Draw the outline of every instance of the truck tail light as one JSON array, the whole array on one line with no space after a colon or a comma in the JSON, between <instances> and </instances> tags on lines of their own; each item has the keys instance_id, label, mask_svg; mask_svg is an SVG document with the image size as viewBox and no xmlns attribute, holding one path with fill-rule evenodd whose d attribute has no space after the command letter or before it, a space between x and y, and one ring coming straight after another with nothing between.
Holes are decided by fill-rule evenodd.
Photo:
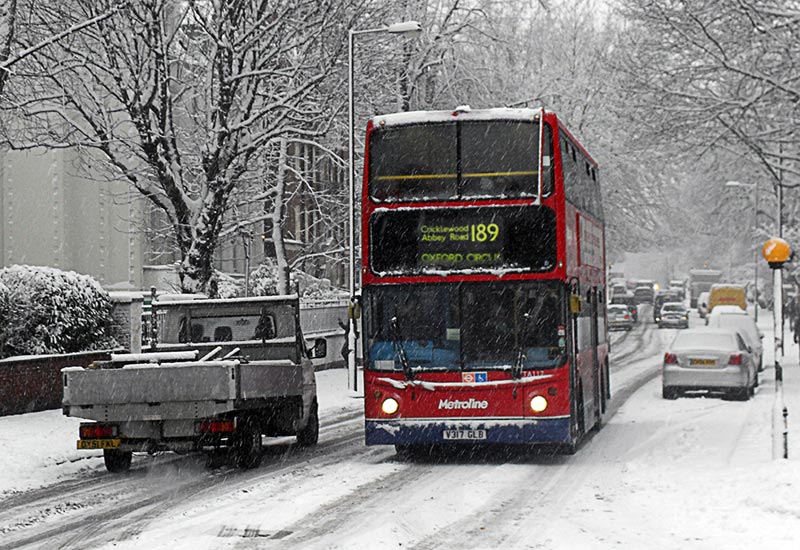
<instances>
[{"instance_id":1,"label":"truck tail light","mask_svg":"<svg viewBox=\"0 0 800 550\"><path fill-rule=\"evenodd\" d=\"M743 358L741 353L737 353L735 354L731 354L729 358L728 364L731 365L738 366L742 365L743 361Z\"/></svg>"},{"instance_id":2,"label":"truck tail light","mask_svg":"<svg viewBox=\"0 0 800 550\"><path fill-rule=\"evenodd\" d=\"M673 353L667 352L664 357L664 364L678 364L678 362L677 355Z\"/></svg>"},{"instance_id":3,"label":"truck tail light","mask_svg":"<svg viewBox=\"0 0 800 550\"><path fill-rule=\"evenodd\" d=\"M210 433L214 434L219 433L229 433L235 431L235 422L232 420L204 420L197 423L197 432L206 434Z\"/></svg>"},{"instance_id":4,"label":"truck tail light","mask_svg":"<svg viewBox=\"0 0 800 550\"><path fill-rule=\"evenodd\" d=\"M118 427L115 425L100 424L92 423L90 424L81 424L79 428L79 435L81 439L99 439L116 437L118 434Z\"/></svg>"}]
</instances>

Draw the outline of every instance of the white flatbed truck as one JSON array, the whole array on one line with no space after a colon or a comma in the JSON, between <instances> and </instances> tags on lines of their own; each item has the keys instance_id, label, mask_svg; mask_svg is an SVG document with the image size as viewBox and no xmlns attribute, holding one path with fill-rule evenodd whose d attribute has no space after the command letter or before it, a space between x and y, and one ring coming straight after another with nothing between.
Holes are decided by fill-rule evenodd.
<instances>
[{"instance_id":1,"label":"white flatbed truck","mask_svg":"<svg viewBox=\"0 0 800 550\"><path fill-rule=\"evenodd\" d=\"M327 351L326 341L320 337L310 347L304 339L300 328L298 295L215 300L188 300L152 303L158 336L145 353L112 355L110 361L98 362L87 367L69 367L62 369L64 415L90 420L80 425L78 449L103 449L106 469L111 472L128 471L133 452L205 452L212 466L230 457L241 468L256 467L261 461L263 436L295 436L300 445L316 445L319 425L313 358L324 357Z\"/></svg>"}]
</instances>

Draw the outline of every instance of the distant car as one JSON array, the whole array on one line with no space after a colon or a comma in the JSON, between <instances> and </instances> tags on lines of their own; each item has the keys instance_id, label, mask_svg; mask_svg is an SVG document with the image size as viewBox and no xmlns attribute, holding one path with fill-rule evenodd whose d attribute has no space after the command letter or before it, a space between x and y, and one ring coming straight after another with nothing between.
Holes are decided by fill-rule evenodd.
<instances>
[{"instance_id":1,"label":"distant car","mask_svg":"<svg viewBox=\"0 0 800 550\"><path fill-rule=\"evenodd\" d=\"M609 330L631 330L634 326L634 320L627 306L623 304L610 304L607 309L608 317L608 326Z\"/></svg>"},{"instance_id":2,"label":"distant car","mask_svg":"<svg viewBox=\"0 0 800 550\"><path fill-rule=\"evenodd\" d=\"M702 320L705 318L708 312L708 306L709 292L703 292L698 296L697 301L697 308L698 314Z\"/></svg>"},{"instance_id":3,"label":"distant car","mask_svg":"<svg viewBox=\"0 0 800 550\"><path fill-rule=\"evenodd\" d=\"M664 290L658 293L654 298L653 317L654 322L658 323L659 321L661 307L668 302L679 302L681 299L677 291Z\"/></svg>"},{"instance_id":4,"label":"distant car","mask_svg":"<svg viewBox=\"0 0 800 550\"><path fill-rule=\"evenodd\" d=\"M675 338L664 355L662 370L662 394L665 399L675 399L683 392L701 390L712 392L720 392L729 397L740 400L748 400L758 383L757 367L749 347L740 333L732 329L703 327L680 331Z\"/></svg>"},{"instance_id":5,"label":"distant car","mask_svg":"<svg viewBox=\"0 0 800 550\"><path fill-rule=\"evenodd\" d=\"M612 296L611 300L611 304L623 304L627 306L633 318L634 323L638 321L638 306L632 292L627 292L623 295Z\"/></svg>"},{"instance_id":6,"label":"distant car","mask_svg":"<svg viewBox=\"0 0 800 550\"><path fill-rule=\"evenodd\" d=\"M672 327L689 329L689 312L682 302L666 302L661 306L659 316L656 318L659 328Z\"/></svg>"},{"instance_id":7,"label":"distant car","mask_svg":"<svg viewBox=\"0 0 800 550\"><path fill-rule=\"evenodd\" d=\"M652 287L648 286L638 286L634 291L634 297L637 303L652 303L654 298L654 291Z\"/></svg>"},{"instance_id":8,"label":"distant car","mask_svg":"<svg viewBox=\"0 0 800 550\"><path fill-rule=\"evenodd\" d=\"M684 281L680 280L669 280L669 289L677 292L680 300L685 299L685 285Z\"/></svg>"},{"instance_id":9,"label":"distant car","mask_svg":"<svg viewBox=\"0 0 800 550\"><path fill-rule=\"evenodd\" d=\"M611 286L610 297L624 296L628 292L627 287L625 284L616 283Z\"/></svg>"},{"instance_id":10,"label":"distant car","mask_svg":"<svg viewBox=\"0 0 800 550\"><path fill-rule=\"evenodd\" d=\"M731 328L740 332L748 345L752 348L755 361L758 367L759 372L764 371L763 362L763 344L762 340L764 336L757 326L754 319L745 311L736 306L719 305L707 316L707 324L709 327L722 328Z\"/></svg>"}]
</instances>

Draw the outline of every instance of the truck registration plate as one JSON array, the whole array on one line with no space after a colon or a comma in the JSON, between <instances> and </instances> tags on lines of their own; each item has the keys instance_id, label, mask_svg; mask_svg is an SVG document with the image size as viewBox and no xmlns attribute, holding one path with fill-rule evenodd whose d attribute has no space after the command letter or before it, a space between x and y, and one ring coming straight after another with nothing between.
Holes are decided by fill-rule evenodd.
<instances>
[{"instance_id":1,"label":"truck registration plate","mask_svg":"<svg viewBox=\"0 0 800 550\"><path fill-rule=\"evenodd\" d=\"M473 429L467 430L452 429L443 431L443 440L485 440L487 437L487 430L481 429Z\"/></svg>"},{"instance_id":2,"label":"truck registration plate","mask_svg":"<svg viewBox=\"0 0 800 550\"><path fill-rule=\"evenodd\" d=\"M117 438L118 439L99 439L77 440L77 449L113 449L119 447L121 440Z\"/></svg>"}]
</instances>

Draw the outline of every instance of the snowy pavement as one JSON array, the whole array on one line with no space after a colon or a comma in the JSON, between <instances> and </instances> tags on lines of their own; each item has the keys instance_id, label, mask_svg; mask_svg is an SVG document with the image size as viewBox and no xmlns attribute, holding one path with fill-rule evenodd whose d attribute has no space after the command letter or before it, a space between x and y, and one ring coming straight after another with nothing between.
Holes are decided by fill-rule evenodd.
<instances>
[{"instance_id":1,"label":"snowy pavement","mask_svg":"<svg viewBox=\"0 0 800 550\"><path fill-rule=\"evenodd\" d=\"M80 419L64 416L60 409L33 413L0 417L0 447L3 451L3 457L0 463L0 498L74 477L77 473L104 470L101 451L76 450ZM363 409L363 391L358 394L347 389L346 371L341 369L317 372L318 397L320 408L320 417L324 419L346 410L359 411Z\"/></svg>"}]
</instances>

